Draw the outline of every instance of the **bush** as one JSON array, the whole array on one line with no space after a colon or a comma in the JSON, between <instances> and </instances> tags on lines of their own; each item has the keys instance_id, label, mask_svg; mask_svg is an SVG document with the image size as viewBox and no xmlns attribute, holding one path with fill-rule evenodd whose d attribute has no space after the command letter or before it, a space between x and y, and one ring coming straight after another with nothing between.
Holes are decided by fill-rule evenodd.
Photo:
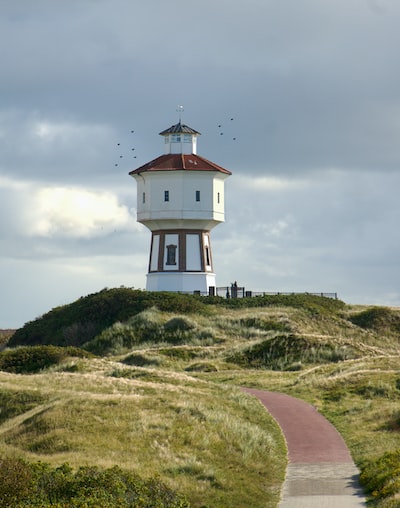
<instances>
[{"instance_id":1,"label":"bush","mask_svg":"<svg viewBox=\"0 0 400 508\"><path fill-rule=\"evenodd\" d=\"M98 355L119 354L132 347L139 342L135 330L129 325L118 322L113 325L109 328L105 329L101 334L82 346L86 350Z\"/></svg>"},{"instance_id":2,"label":"bush","mask_svg":"<svg viewBox=\"0 0 400 508\"><path fill-rule=\"evenodd\" d=\"M38 372L53 365L57 364L69 357L87 357L91 355L81 349L72 347L65 348L53 346L28 346L15 349L11 349L0 352L0 370L12 373L23 374L30 374Z\"/></svg>"},{"instance_id":3,"label":"bush","mask_svg":"<svg viewBox=\"0 0 400 508\"><path fill-rule=\"evenodd\" d=\"M185 368L185 371L190 372L216 372L218 371L217 367L213 364L208 362L198 362L200 363L196 363L192 364Z\"/></svg>"},{"instance_id":4,"label":"bush","mask_svg":"<svg viewBox=\"0 0 400 508\"><path fill-rule=\"evenodd\" d=\"M335 362L354 357L355 353L352 349L345 346L338 347L334 344L292 334L282 334L266 340L261 341L230 356L228 360L243 367L262 368L269 368L273 370L299 370L303 364L307 364Z\"/></svg>"},{"instance_id":5,"label":"bush","mask_svg":"<svg viewBox=\"0 0 400 508\"><path fill-rule=\"evenodd\" d=\"M190 334L196 327L196 323L190 319L184 316L177 316L172 318L164 324L164 332L165 340L169 342L177 343L181 343L190 338Z\"/></svg>"},{"instance_id":6,"label":"bush","mask_svg":"<svg viewBox=\"0 0 400 508\"><path fill-rule=\"evenodd\" d=\"M79 346L90 341L104 330L119 321L124 322L133 316L147 309L153 307L166 312L193 313L204 313L208 310L200 296L163 292L150 292L125 288L116 288L114 289L105 289L97 293L82 297L73 303L53 309L41 317L27 323L10 338L8 345L12 347L19 345L34 345L47 344L63 346Z\"/></svg>"},{"instance_id":7,"label":"bush","mask_svg":"<svg viewBox=\"0 0 400 508\"><path fill-rule=\"evenodd\" d=\"M372 307L355 315L350 316L349 320L354 324L362 328L382 332L389 332L400 333L400 313L389 308L385 307Z\"/></svg>"},{"instance_id":8,"label":"bush","mask_svg":"<svg viewBox=\"0 0 400 508\"><path fill-rule=\"evenodd\" d=\"M160 360L159 358L149 357L145 355L141 354L132 354L128 356L120 363L123 363L132 366L137 366L141 367L150 366L156 366L160 365Z\"/></svg>"},{"instance_id":9,"label":"bush","mask_svg":"<svg viewBox=\"0 0 400 508\"><path fill-rule=\"evenodd\" d=\"M345 307L345 303L341 300L320 296L303 293L301 294L284 294L259 296L246 298L233 298L227 299L219 297L212 297L204 298L204 303L211 304L220 305L231 308L248 308L259 307L280 306L306 309L314 313L336 313Z\"/></svg>"},{"instance_id":10,"label":"bush","mask_svg":"<svg viewBox=\"0 0 400 508\"><path fill-rule=\"evenodd\" d=\"M254 328L265 331L292 332L292 327L290 322L282 321L276 321L268 319L264 319L259 317L246 317L248 318L243 318L238 321L239 326L248 327Z\"/></svg>"},{"instance_id":11,"label":"bush","mask_svg":"<svg viewBox=\"0 0 400 508\"><path fill-rule=\"evenodd\" d=\"M377 499L388 498L400 494L400 449L393 452L388 452L374 460L365 463L361 465L361 473L360 478L361 482L371 495Z\"/></svg>"},{"instance_id":12,"label":"bush","mask_svg":"<svg viewBox=\"0 0 400 508\"><path fill-rule=\"evenodd\" d=\"M8 507L29 507L86 508L189 508L189 504L184 497L170 489L157 478L144 480L135 474L121 469L117 466L103 470L97 467L90 466L80 467L75 473L67 463L55 468L41 462L30 464L19 459L0 459L0 492L1 506Z\"/></svg>"},{"instance_id":13,"label":"bush","mask_svg":"<svg viewBox=\"0 0 400 508\"><path fill-rule=\"evenodd\" d=\"M28 498L32 488L32 474L31 470L27 464L21 460L10 458L0 458L0 498L1 506L5 507L15 507Z\"/></svg>"},{"instance_id":14,"label":"bush","mask_svg":"<svg viewBox=\"0 0 400 508\"><path fill-rule=\"evenodd\" d=\"M164 318L161 312L155 308L150 308L134 316L124 323L116 323L105 330L91 341L83 345L85 349L95 354L101 355L106 354L121 354L134 347L139 344L148 343L158 343L165 342L179 343L191 338L190 334L197 324L186 316L176 316L164 323Z\"/></svg>"},{"instance_id":15,"label":"bush","mask_svg":"<svg viewBox=\"0 0 400 508\"><path fill-rule=\"evenodd\" d=\"M97 337L82 346L87 350L98 355L109 354L122 354L136 345L145 342L159 342L164 340L164 331L161 313L157 309L153 308L142 312L133 317L123 324L119 322L106 329Z\"/></svg>"}]
</instances>

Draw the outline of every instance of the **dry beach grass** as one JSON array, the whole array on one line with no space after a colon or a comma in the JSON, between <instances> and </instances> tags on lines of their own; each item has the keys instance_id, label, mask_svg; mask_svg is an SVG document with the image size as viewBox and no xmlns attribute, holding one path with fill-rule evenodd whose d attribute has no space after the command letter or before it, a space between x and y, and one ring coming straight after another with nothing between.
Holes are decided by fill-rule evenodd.
<instances>
[{"instance_id":1,"label":"dry beach grass","mask_svg":"<svg viewBox=\"0 0 400 508\"><path fill-rule=\"evenodd\" d=\"M303 304L229 308L220 305L210 306L206 311L178 313L153 307L136 317L106 329L90 343L89 349L99 355L91 358L68 358L34 374L0 373L0 393L8 411L0 413L0 455L21 456L31 461L42 460L55 465L67 462L74 467L84 465L119 466L147 477L156 474L170 486L185 494L193 507L273 507L277 505L286 465L286 450L280 429L259 403L239 389L243 386L285 392L310 402L332 421L344 437L356 463L368 472L384 454L400 451L400 429L399 310L370 311L370 307L352 306L319 307L313 299ZM373 501L376 506L395 506L394 493L376 492ZM121 341L121 334L129 338L129 344Z\"/></svg>"}]
</instances>

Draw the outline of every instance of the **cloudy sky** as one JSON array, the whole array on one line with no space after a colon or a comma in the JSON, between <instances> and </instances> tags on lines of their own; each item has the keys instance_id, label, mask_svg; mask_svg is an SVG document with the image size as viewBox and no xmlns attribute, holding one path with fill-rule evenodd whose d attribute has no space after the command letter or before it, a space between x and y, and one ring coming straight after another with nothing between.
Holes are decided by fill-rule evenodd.
<instances>
[{"instance_id":1,"label":"cloudy sky","mask_svg":"<svg viewBox=\"0 0 400 508\"><path fill-rule=\"evenodd\" d=\"M226 222L212 231L213 257L219 287L233 282L252 290L336 292L347 303L400 305L399 236L400 142L400 1L394 0L205 0L194 2L184 0L2 0L0 23L0 306L0 328L17 327L57 306L107 287L145 287L150 232L136 222L136 183L127 173L163 153L163 139L157 134L178 121L177 105L184 105L183 122L201 132L197 153L233 171L226 183Z\"/></svg>"}]
</instances>

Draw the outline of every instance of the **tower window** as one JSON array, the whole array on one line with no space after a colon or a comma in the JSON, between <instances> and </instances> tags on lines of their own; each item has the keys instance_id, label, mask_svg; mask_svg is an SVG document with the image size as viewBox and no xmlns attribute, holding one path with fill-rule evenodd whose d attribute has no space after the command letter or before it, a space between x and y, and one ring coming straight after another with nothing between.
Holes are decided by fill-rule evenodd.
<instances>
[{"instance_id":1,"label":"tower window","mask_svg":"<svg viewBox=\"0 0 400 508\"><path fill-rule=\"evenodd\" d=\"M145 192L144 191L142 195L142 199L143 205L146 201L145 196Z\"/></svg>"},{"instance_id":2,"label":"tower window","mask_svg":"<svg viewBox=\"0 0 400 508\"><path fill-rule=\"evenodd\" d=\"M176 245L171 244L166 246L167 252L167 256L166 265L176 265L176 255L177 245Z\"/></svg>"},{"instance_id":3,"label":"tower window","mask_svg":"<svg viewBox=\"0 0 400 508\"><path fill-rule=\"evenodd\" d=\"M169 192L170 191L166 190L164 192L164 201L167 202L169 201Z\"/></svg>"},{"instance_id":4,"label":"tower window","mask_svg":"<svg viewBox=\"0 0 400 508\"><path fill-rule=\"evenodd\" d=\"M206 261L206 265L209 266L211 265L210 260L210 255L209 248L207 245L205 248Z\"/></svg>"},{"instance_id":5,"label":"tower window","mask_svg":"<svg viewBox=\"0 0 400 508\"><path fill-rule=\"evenodd\" d=\"M200 191L198 190L197 189L195 193L196 199L196 201L199 202L200 200Z\"/></svg>"},{"instance_id":6,"label":"tower window","mask_svg":"<svg viewBox=\"0 0 400 508\"><path fill-rule=\"evenodd\" d=\"M220 194L218 191L217 196L217 202L219 205L220 201Z\"/></svg>"}]
</instances>

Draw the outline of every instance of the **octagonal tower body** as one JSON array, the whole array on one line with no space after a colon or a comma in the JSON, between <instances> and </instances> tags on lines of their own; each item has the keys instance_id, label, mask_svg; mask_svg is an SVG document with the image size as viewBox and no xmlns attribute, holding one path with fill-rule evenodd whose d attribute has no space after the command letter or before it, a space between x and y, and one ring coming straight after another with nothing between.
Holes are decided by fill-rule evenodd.
<instances>
[{"instance_id":1,"label":"octagonal tower body","mask_svg":"<svg viewBox=\"0 0 400 508\"><path fill-rule=\"evenodd\" d=\"M216 225L224 221L224 181L232 172L196 154L197 138L200 133L180 122L159 133L164 137L165 154L130 172L137 182L137 221L149 228L152 233L146 288L150 291L194 292L209 293L211 287L215 287L215 275L213 267L210 232Z\"/></svg>"}]
</instances>

